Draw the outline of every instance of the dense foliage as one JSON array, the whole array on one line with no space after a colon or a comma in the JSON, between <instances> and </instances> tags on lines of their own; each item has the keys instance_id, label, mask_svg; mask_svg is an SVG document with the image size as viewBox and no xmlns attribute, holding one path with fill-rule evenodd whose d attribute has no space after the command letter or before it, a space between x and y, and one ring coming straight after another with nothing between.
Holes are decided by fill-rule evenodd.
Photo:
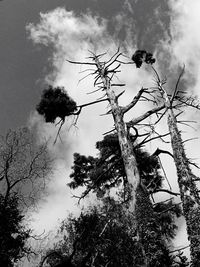
<instances>
[{"instance_id":1,"label":"dense foliage","mask_svg":"<svg viewBox=\"0 0 200 267\"><path fill-rule=\"evenodd\" d=\"M149 53L144 50L135 50L137 51L133 54L132 59L138 69L139 68L141 67L143 62L145 62L147 64L154 64L156 60L155 59L154 57L153 59L153 54L151 53Z\"/></svg>"},{"instance_id":2,"label":"dense foliage","mask_svg":"<svg viewBox=\"0 0 200 267\"><path fill-rule=\"evenodd\" d=\"M54 251L55 253L49 254L48 263L54 266L60 262L60 257L57 255L62 255L63 259L67 260L71 259L71 263L75 266L93 266L97 267L104 266L128 266L143 266L143 255L142 250L143 244L138 239L135 224L131 215L127 211L126 207L121 205L121 201L117 201L110 197L104 197L98 205L89 207L87 210L83 210L79 217L77 217L70 215L67 219L63 221L58 234L63 234L63 239L54 246ZM160 216L161 223L155 219L155 223L158 222L161 233L164 229L163 236L164 244L174 236L174 223L172 218L176 211L172 211L165 212L164 216ZM181 255L175 255L168 252L170 251L163 247L162 260L162 265L149 265L152 266L165 266L182 267L187 266L186 262L186 258ZM167 204L161 203L155 208L158 218L160 210L164 211L171 205L170 201ZM156 259L161 255L155 254L151 256ZM153 242L157 242L157 240L153 240L153 235L152 237ZM150 241L146 241L148 246Z\"/></svg>"},{"instance_id":3,"label":"dense foliage","mask_svg":"<svg viewBox=\"0 0 200 267\"><path fill-rule=\"evenodd\" d=\"M15 262L21 258L30 251L26 246L26 242L30 235L30 230L25 229L23 225L23 221L24 217L19 209L18 199L17 196L13 196L7 199L5 204L5 198L0 194L0 262L2 267L9 267L14 266L14 262Z\"/></svg>"},{"instance_id":4,"label":"dense foliage","mask_svg":"<svg viewBox=\"0 0 200 267\"><path fill-rule=\"evenodd\" d=\"M116 134L110 134L112 135L105 136L103 140L96 143L96 147L99 151L99 157L95 158L91 156L86 156L75 153L74 158L73 173L69 176L73 179L69 184L70 187L74 189L80 186L86 186L86 191L92 190L96 192L100 195L104 195L106 191L114 187L118 187L122 183L126 188L127 181L122 157L117 136ZM148 153L141 149L133 147L136 156L142 182L147 188L150 193L152 193L162 187L162 176L160 175L159 164L158 160L155 156L150 157Z\"/></svg>"},{"instance_id":5,"label":"dense foliage","mask_svg":"<svg viewBox=\"0 0 200 267\"><path fill-rule=\"evenodd\" d=\"M64 90L64 88L60 87L53 88L52 86L49 86L49 88L43 91L43 92L40 103L37 105L36 109L38 113L44 116L46 122L49 122L54 123L57 117L64 121L66 116L70 116L71 115L77 110L77 106L75 101L70 97L68 95Z\"/></svg>"},{"instance_id":6,"label":"dense foliage","mask_svg":"<svg viewBox=\"0 0 200 267\"><path fill-rule=\"evenodd\" d=\"M144 246L151 247L154 252L154 246L158 241L160 245L160 250L148 257L151 262L149 266L179 266L175 265L174 255L170 254L169 248L176 232L176 218L181 215L180 207L174 203L171 198L167 202L155 203L151 203L149 199L144 199L140 198L141 202L139 205L151 205L151 209L145 208L146 212L140 216L139 229L133 217L127 210L126 177L123 162L120 153L119 143L116 134L106 136L102 141L96 143L99 154L97 158L75 154L73 170L71 177L73 181L70 184L71 188L76 188L80 186L86 187L84 196L91 190L97 194L103 204L97 206L91 207L77 218L73 216L64 221L61 227L61 231L64 235L63 241L54 248L59 249L60 253L68 258L74 253L72 261L76 266L80 266L81 262L87 257L87 266L141 266L144 264L143 251ZM138 164L144 187L148 189L148 197L155 191L162 187L162 177L159 170L159 164L157 158L138 148L135 148ZM118 200L105 195L106 191L108 193L113 188L118 188ZM138 231L142 231L142 238L138 240ZM153 234L156 230L158 234ZM180 266L187 266L186 264Z\"/></svg>"}]
</instances>

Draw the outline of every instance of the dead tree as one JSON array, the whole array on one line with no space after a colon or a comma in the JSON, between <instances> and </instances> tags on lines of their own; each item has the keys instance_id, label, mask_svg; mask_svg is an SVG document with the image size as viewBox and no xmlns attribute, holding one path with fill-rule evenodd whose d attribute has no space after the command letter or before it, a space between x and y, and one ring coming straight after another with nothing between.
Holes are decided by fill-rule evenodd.
<instances>
[{"instance_id":1,"label":"dead tree","mask_svg":"<svg viewBox=\"0 0 200 267\"><path fill-rule=\"evenodd\" d=\"M184 108L189 106L195 108L200 109L198 102L192 97L188 97L183 94L185 93L178 90L178 84L184 71L184 67L178 79L173 95L168 95L164 85L166 81L162 81L159 76L156 70L152 67L156 77L157 89L161 96L164 103L167 116L167 121L171 139L171 143L173 154L173 156L177 172L178 182L183 209L183 214L185 218L186 222L188 238L190 242L191 262L193 267L199 266L200 262L200 200L199 195L198 188L195 182L199 180L194 174L191 169L190 164L191 164L185 153L184 142L182 138L180 130L178 128L178 122L177 118L180 113L176 115L175 114L174 110Z\"/></svg>"},{"instance_id":2,"label":"dead tree","mask_svg":"<svg viewBox=\"0 0 200 267\"><path fill-rule=\"evenodd\" d=\"M36 203L41 194L45 191L45 185L47 180L47 176L52 170L52 165L53 161L48 152L47 147L47 142L41 145L37 145L31 132L26 128L22 128L15 131L10 131L4 136L0 136L0 147L1 145L0 154L0 194L3 195L5 207L8 200L14 196L17 195L19 202L20 207L26 208L31 206L33 207Z\"/></svg>"},{"instance_id":3,"label":"dead tree","mask_svg":"<svg viewBox=\"0 0 200 267\"><path fill-rule=\"evenodd\" d=\"M105 94L105 98L109 101L110 109L107 114L112 114L116 131L120 146L122 159L123 159L128 185L129 196L130 198L129 211L134 217L138 235L138 239L141 243L141 248L143 252L144 260L143 266L157 266L158 262L162 263L162 252L164 249L165 245L155 224L155 219L152 204L150 200L148 191L142 183L139 172L135 155L133 150L133 146L130 137L130 129L131 127L136 131L135 140L140 136L136 128L137 124L148 118L152 115L164 109L164 105L155 107L128 123L125 122L124 115L136 105L142 98L147 99L144 94L151 97L151 89L142 88L129 104L123 107L120 106L118 100L122 94L116 95L114 88L117 86L124 86L124 84L115 84L113 81L113 77L120 71L119 69L122 63L119 59L122 54L118 51L107 61L101 61L104 54L98 55L92 54L91 58L92 62L81 62L69 61L70 63L84 65L90 65L96 68L92 74L95 75L94 82L94 86L98 86L98 90L102 90ZM151 140L150 134L145 134L141 144L143 144ZM155 246L150 246L147 240L152 239L156 242L149 242ZM148 64L154 64L154 59L146 62ZM156 256L160 250L160 258ZM161 138L159 136L154 138Z\"/></svg>"}]
</instances>

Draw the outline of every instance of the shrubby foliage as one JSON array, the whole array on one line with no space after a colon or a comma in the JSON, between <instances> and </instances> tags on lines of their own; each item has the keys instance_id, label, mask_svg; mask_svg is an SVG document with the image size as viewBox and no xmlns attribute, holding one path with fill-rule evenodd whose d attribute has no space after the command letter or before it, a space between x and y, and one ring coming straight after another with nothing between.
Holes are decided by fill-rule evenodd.
<instances>
[{"instance_id":1,"label":"shrubby foliage","mask_svg":"<svg viewBox=\"0 0 200 267\"><path fill-rule=\"evenodd\" d=\"M86 186L85 192L90 191L98 192L100 196L103 195L109 190L114 187L119 187L121 184L126 190L127 180L125 170L119 144L118 139L116 134L112 134L105 136L103 140L96 143L96 147L99 151L99 157L95 158L91 156L87 156L81 155L77 153L74 154L74 164L72 167L72 172L70 176L72 180L69 184L70 187L74 189L80 186ZM150 155L145 151L137 147L133 147L137 160L137 162L142 182L148 189L149 193L153 193L162 187L162 181L163 179L160 173L160 168L159 163L156 157ZM134 138L132 135L132 141Z\"/></svg>"},{"instance_id":2,"label":"shrubby foliage","mask_svg":"<svg viewBox=\"0 0 200 267\"><path fill-rule=\"evenodd\" d=\"M86 157L77 153L74 156L74 160L73 171L71 175L72 181L70 184L71 188L76 188L80 186L86 187L84 197L91 189L99 198L100 203L82 212L78 218L71 216L66 219L62 224L60 231L64 236L62 241L55 245L55 250L68 259L73 253L72 261L75 266L129 266L141 266L144 264L143 251L143 246L148 246L153 248L156 242L162 245L157 253L151 255L150 266L188 266L186 265L175 265L176 256L170 253L169 248L177 230L176 222L176 218L181 215L180 207L174 203L171 198L167 201L154 204L150 202L151 209L147 209L145 214L139 216L141 220L140 225L147 222L146 227L141 227L140 231L147 229L141 235L143 239L138 239L137 228L134 218L127 210L128 200L128 196L126 188L126 177L123 162L121 158L119 145L116 134L106 136L102 141L96 143L99 153L99 157L95 158L90 156ZM162 187L162 177L159 170L160 167L157 158L138 148L135 148L138 164L143 182L149 190L149 197L155 191ZM108 196L108 192L113 188L118 188L118 197L113 198ZM160 234L147 233L153 229ZM149 201L142 200L142 205L146 205ZM54 255L54 261L60 261ZM81 264L87 258L86 265ZM153 215L147 213L153 211ZM156 239L159 235L161 240Z\"/></svg>"},{"instance_id":3,"label":"shrubby foliage","mask_svg":"<svg viewBox=\"0 0 200 267\"><path fill-rule=\"evenodd\" d=\"M77 217L70 215L67 219L63 221L59 231L60 234L63 234L63 239L54 246L54 250L65 259L69 259L73 253L71 261L74 266L93 266L97 267L106 266L122 266L126 267L133 266L143 266L144 261L143 257L141 240L138 240L136 228L132 216L127 212L127 208L123 205L121 205L121 201L105 196L97 206L90 206L87 210L83 210L79 217ZM181 263L187 260L183 256L171 254L163 246L162 260L162 264L149 265L152 266L166 266L181 267L188 266ZM169 245L168 241L174 236L175 232L174 224L171 220L173 212L167 212L163 218L167 219L164 226L163 224L156 220L156 216L159 216L159 211L155 216L155 223L159 223L160 231L162 232L164 228L164 243ZM47 262L51 263L54 266L59 263L59 257L54 254L53 253ZM151 257L158 258L161 256L156 254ZM165 206L164 209L171 204L169 203ZM148 246L150 241L146 241ZM154 243L157 241L152 239ZM84 261L86 265L82 265ZM182 264L179 264L175 262L179 262Z\"/></svg>"},{"instance_id":4,"label":"shrubby foliage","mask_svg":"<svg viewBox=\"0 0 200 267\"><path fill-rule=\"evenodd\" d=\"M71 115L77 110L77 106L75 101L65 92L63 87L58 87L54 88L50 85L49 88L43 91L40 103L37 105L36 109L38 113L44 116L46 122L54 123L57 117L64 121L66 116L70 116Z\"/></svg>"},{"instance_id":5,"label":"shrubby foliage","mask_svg":"<svg viewBox=\"0 0 200 267\"><path fill-rule=\"evenodd\" d=\"M28 230L23 226L23 222L24 216L19 208L19 204L17 195L8 198L5 203L5 198L0 194L0 263L2 267L9 267L14 266L14 262L18 261L20 259L30 251L28 247L26 247L26 242L30 235L30 230Z\"/></svg>"}]
</instances>

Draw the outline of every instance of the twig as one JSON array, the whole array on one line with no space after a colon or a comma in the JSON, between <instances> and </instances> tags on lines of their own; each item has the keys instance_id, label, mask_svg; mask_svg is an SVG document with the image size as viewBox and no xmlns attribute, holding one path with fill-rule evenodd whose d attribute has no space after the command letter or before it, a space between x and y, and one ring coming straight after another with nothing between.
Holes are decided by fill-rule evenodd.
<instances>
[{"instance_id":1,"label":"twig","mask_svg":"<svg viewBox=\"0 0 200 267\"><path fill-rule=\"evenodd\" d=\"M170 105L172 106L174 99L177 93L178 87L180 81L182 76L183 76L185 69L185 65L184 65L181 71L181 73L180 73L177 81L176 84L173 95L172 96L170 101Z\"/></svg>"},{"instance_id":2,"label":"twig","mask_svg":"<svg viewBox=\"0 0 200 267\"><path fill-rule=\"evenodd\" d=\"M180 251L185 249L189 247L190 247L190 245L186 245L188 246L182 247L183 248L172 250L174 251L169 251L169 253L172 253Z\"/></svg>"},{"instance_id":3,"label":"twig","mask_svg":"<svg viewBox=\"0 0 200 267\"><path fill-rule=\"evenodd\" d=\"M92 65L96 66L96 63L84 62L80 62L76 61L66 60L68 62L73 64L86 65Z\"/></svg>"},{"instance_id":4,"label":"twig","mask_svg":"<svg viewBox=\"0 0 200 267\"><path fill-rule=\"evenodd\" d=\"M158 156L159 163L163 172L165 178L168 184L170 190L172 190L172 188L170 184L169 180L167 176L164 168L161 161L160 157Z\"/></svg>"},{"instance_id":5,"label":"twig","mask_svg":"<svg viewBox=\"0 0 200 267\"><path fill-rule=\"evenodd\" d=\"M182 144L187 142L190 141L195 140L200 138L196 137L194 138L190 138L183 141L182 140Z\"/></svg>"},{"instance_id":6,"label":"twig","mask_svg":"<svg viewBox=\"0 0 200 267\"><path fill-rule=\"evenodd\" d=\"M157 156L162 153L164 154L168 154L169 155L173 158L174 158L173 154L166 150L162 150L158 148L156 150L152 155L153 156Z\"/></svg>"}]
</instances>

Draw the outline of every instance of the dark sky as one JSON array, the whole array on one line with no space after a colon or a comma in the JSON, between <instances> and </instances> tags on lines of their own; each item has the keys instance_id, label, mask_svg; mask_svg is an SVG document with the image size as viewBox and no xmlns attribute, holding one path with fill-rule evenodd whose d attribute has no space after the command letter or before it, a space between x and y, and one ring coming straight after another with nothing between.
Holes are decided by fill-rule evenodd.
<instances>
[{"instance_id":1,"label":"dark sky","mask_svg":"<svg viewBox=\"0 0 200 267\"><path fill-rule=\"evenodd\" d=\"M41 91L44 87L44 78L50 69L48 58L50 55L50 48L43 48L33 45L31 40L28 39L28 35L25 28L27 24L31 22L35 23L39 22L39 13L54 9L59 6L63 6L68 10L73 10L78 14L89 10L94 14L109 19L109 31L114 32L116 27L113 23L113 17L123 11L127 14L127 19L119 33L119 37L122 41L126 36L126 29L131 23L133 31L133 39L137 40L138 47L152 50L157 40L164 36L164 29L167 28L169 22L167 0L137 0L130 1L131 5L132 11L129 10L122 0L36 0L32 1L22 0L4 0L0 2L0 108L0 134L4 134L9 128L15 128L25 124L31 111L33 111L40 97ZM159 9L159 13L154 11ZM160 19L165 24L160 23Z\"/></svg>"}]
</instances>

